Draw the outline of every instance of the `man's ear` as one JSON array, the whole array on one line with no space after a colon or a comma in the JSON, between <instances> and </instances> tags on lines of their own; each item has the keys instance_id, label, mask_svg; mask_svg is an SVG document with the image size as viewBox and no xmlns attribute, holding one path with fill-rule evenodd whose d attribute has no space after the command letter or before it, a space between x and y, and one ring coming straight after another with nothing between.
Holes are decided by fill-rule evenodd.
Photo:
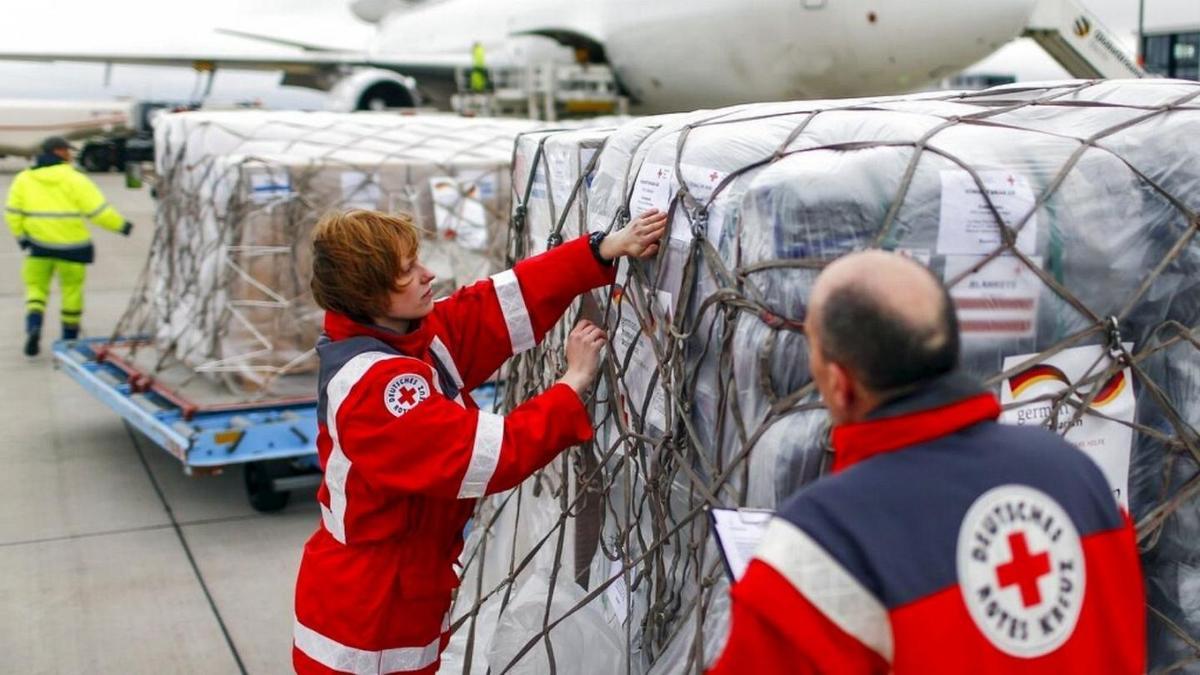
<instances>
[{"instance_id":1,"label":"man's ear","mask_svg":"<svg viewBox=\"0 0 1200 675\"><path fill-rule=\"evenodd\" d=\"M832 406L836 406L837 410L844 415L851 411L856 401L856 392L853 379L849 371L841 363L832 362L828 363L830 396L835 400L826 403Z\"/></svg>"}]
</instances>

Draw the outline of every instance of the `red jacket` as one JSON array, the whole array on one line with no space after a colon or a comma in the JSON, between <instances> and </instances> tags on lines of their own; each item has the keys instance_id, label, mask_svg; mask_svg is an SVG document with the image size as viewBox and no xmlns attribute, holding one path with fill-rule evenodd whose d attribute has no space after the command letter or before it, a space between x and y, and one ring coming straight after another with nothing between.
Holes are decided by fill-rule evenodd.
<instances>
[{"instance_id":1,"label":"red jacket","mask_svg":"<svg viewBox=\"0 0 1200 675\"><path fill-rule=\"evenodd\" d=\"M467 392L485 382L507 358L535 346L581 292L613 282L613 268L598 264L583 237L462 290L440 303L415 331L402 335L328 312L318 352L321 366L318 407L318 451L325 475L318 494L323 523L305 546L296 588L293 661L298 673L351 673L436 672L452 592L459 582L454 567L462 547L461 534L479 497L512 488L570 446L591 439L591 422L577 394L565 385L556 385L502 417L478 409Z\"/></svg>"},{"instance_id":2,"label":"red jacket","mask_svg":"<svg viewBox=\"0 0 1200 675\"><path fill-rule=\"evenodd\" d=\"M1131 523L1120 511L1098 467L1078 450L1045 430L997 425L998 406L992 395L969 391L952 377L916 395L890 405L865 422L834 429L835 472L799 492L779 509L744 577L732 589L732 632L712 674L898 673L903 674L1078 673L1132 674L1145 672L1145 614L1140 567Z\"/></svg>"}]
</instances>

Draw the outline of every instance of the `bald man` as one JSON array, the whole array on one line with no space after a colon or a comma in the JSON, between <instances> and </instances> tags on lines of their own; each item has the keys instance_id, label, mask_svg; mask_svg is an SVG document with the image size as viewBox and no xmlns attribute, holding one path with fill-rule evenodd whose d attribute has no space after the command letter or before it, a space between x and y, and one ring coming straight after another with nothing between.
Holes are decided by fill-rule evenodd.
<instances>
[{"instance_id":1,"label":"bald man","mask_svg":"<svg viewBox=\"0 0 1200 675\"><path fill-rule=\"evenodd\" d=\"M1140 673L1145 671L1145 619L1140 569L1131 523L1118 507L1098 467L1077 449L1045 430L999 425L997 399L957 371L959 336L952 301L938 280L924 267L900 256L876 251L849 255L828 266L813 287L806 326L812 375L832 417L833 473L796 493L779 508L749 569L732 590L733 621L727 645L712 673L885 673L934 675L942 673Z\"/></svg>"}]
</instances>

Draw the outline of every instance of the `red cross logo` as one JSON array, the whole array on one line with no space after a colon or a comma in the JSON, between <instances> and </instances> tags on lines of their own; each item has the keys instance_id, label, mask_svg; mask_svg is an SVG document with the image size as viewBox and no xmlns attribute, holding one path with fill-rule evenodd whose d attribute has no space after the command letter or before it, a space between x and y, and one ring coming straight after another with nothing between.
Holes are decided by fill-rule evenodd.
<instances>
[{"instance_id":1,"label":"red cross logo","mask_svg":"<svg viewBox=\"0 0 1200 675\"><path fill-rule=\"evenodd\" d=\"M996 568L997 579L1001 588L1017 585L1021 593L1023 604L1027 608L1040 604L1041 598L1037 583L1040 578L1050 573L1051 569L1050 558L1048 552L1031 555L1023 532L1014 532L1007 537L1012 554L1012 560Z\"/></svg>"},{"instance_id":2,"label":"red cross logo","mask_svg":"<svg viewBox=\"0 0 1200 675\"><path fill-rule=\"evenodd\" d=\"M1013 176L1009 175L1007 179L1007 181L1012 187L1015 183L1015 180Z\"/></svg>"},{"instance_id":3,"label":"red cross logo","mask_svg":"<svg viewBox=\"0 0 1200 675\"><path fill-rule=\"evenodd\" d=\"M710 174L709 179L710 177L710 182L717 182L719 175L717 172L714 171Z\"/></svg>"},{"instance_id":4,"label":"red cross logo","mask_svg":"<svg viewBox=\"0 0 1200 675\"><path fill-rule=\"evenodd\" d=\"M660 169L657 173L657 177L661 179L662 178L666 175L666 174L665 170Z\"/></svg>"},{"instance_id":5,"label":"red cross logo","mask_svg":"<svg viewBox=\"0 0 1200 675\"><path fill-rule=\"evenodd\" d=\"M415 405L417 392L416 388L410 387L401 387L398 396L399 403L405 407Z\"/></svg>"}]
</instances>

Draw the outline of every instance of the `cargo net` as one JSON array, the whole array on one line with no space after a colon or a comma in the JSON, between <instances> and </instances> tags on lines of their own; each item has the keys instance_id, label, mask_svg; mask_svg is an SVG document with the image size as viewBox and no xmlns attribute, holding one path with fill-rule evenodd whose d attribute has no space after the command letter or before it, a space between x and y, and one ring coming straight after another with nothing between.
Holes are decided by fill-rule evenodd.
<instances>
[{"instance_id":1,"label":"cargo net","mask_svg":"<svg viewBox=\"0 0 1200 675\"><path fill-rule=\"evenodd\" d=\"M617 286L585 296L567 319L587 316L608 326L610 341L600 380L588 402L597 431L594 442L565 453L517 489L483 501L463 555L464 575L451 618L454 632L442 672L672 673L701 671L723 647L729 615L728 582L704 513L707 506L773 507L829 468L829 422L810 380L802 328L808 294L819 270L842 254L871 247L903 252L927 265L950 286L963 333L963 367L1002 399L1004 423L1049 426L1097 460L1119 501L1131 509L1146 575L1151 671L1174 672L1194 668L1200 652L1200 438L1200 249L1196 242L1200 176L1200 83L1161 81L1086 82L861 100L757 105L638 120L613 130L526 134L516 142L511 256L515 261L587 231L611 231L650 206L671 211L670 241L652 262L620 262ZM506 372L505 403L509 408L549 386L563 370L564 320L539 348L514 360Z\"/></svg>"},{"instance_id":2,"label":"cargo net","mask_svg":"<svg viewBox=\"0 0 1200 675\"><path fill-rule=\"evenodd\" d=\"M513 139L533 126L525 121L469 120L458 117L240 111L223 113L188 113L164 117L156 126L156 227L151 252L125 314L114 331L115 338L141 337L120 342L141 370L200 395L256 399L315 395L315 343L321 330L323 313L309 291L311 231L320 217L329 212L363 209L409 213L424 233L421 258L440 277L435 290L443 294L501 268L505 258L510 198L509 176Z\"/></svg>"}]
</instances>

